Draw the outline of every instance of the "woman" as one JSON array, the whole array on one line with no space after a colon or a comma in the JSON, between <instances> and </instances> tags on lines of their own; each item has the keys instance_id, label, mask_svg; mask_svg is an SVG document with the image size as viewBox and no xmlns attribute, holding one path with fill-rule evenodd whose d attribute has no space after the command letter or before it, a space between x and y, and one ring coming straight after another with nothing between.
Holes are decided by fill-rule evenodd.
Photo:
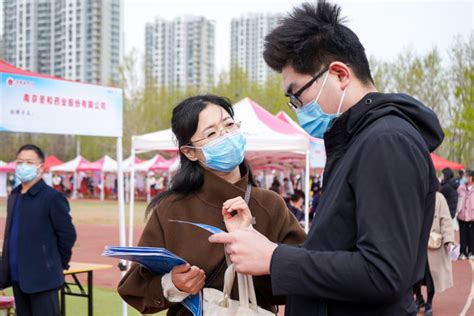
<instances>
[{"instance_id":1,"label":"woman","mask_svg":"<svg viewBox=\"0 0 474 316\"><path fill-rule=\"evenodd\" d=\"M458 191L460 202L460 209L458 215L459 226L460 230L460 234L461 254L460 259L474 259L474 171L467 171L466 174L467 176L466 183L461 184L458 189Z\"/></svg>"},{"instance_id":2,"label":"woman","mask_svg":"<svg viewBox=\"0 0 474 316\"><path fill-rule=\"evenodd\" d=\"M436 201L432 227L431 228L431 233L439 234L442 236L440 248L428 248L428 258L426 267L424 280L415 288L416 302L417 308L425 307L424 315L432 315L432 304L435 292L440 293L453 286L452 264L449 258L448 253L453 250L455 242L451 216L447 202L443 195L439 192L436 193ZM426 303L422 295L421 290L422 284L426 285L428 294Z\"/></svg>"},{"instance_id":3,"label":"woman","mask_svg":"<svg viewBox=\"0 0 474 316\"><path fill-rule=\"evenodd\" d=\"M171 184L170 190L156 196L148 207L149 217L138 246L164 247L191 263L175 267L171 272L164 275L154 275L139 265L134 264L121 281L117 290L123 299L142 313L155 313L169 308L168 315L186 315L190 314L180 303L190 294L198 293L203 287L210 287L222 290L226 266L223 247L208 243L209 233L193 226L174 223L168 220L183 220L208 224L230 231L250 226L253 222L255 228L273 241L281 243L298 244L303 242L305 236L297 221L288 211L282 198L270 191L257 188L254 184L251 173L244 159L245 140L239 130L239 123L235 121L232 107L227 100L217 96L207 95L189 98L183 101L173 110L172 121L172 130L179 144L181 166ZM254 277L255 287L259 306L273 311L273 305L285 303L283 299L272 296L270 277ZM249 205L243 200L248 184L252 184ZM222 216L234 211L235 216Z\"/></svg>"}]
</instances>

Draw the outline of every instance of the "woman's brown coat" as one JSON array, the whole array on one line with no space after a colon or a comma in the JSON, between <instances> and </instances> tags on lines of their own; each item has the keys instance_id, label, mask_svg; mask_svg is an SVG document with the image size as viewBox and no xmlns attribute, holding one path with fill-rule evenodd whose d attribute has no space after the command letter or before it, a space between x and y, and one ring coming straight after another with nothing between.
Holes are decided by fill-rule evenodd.
<instances>
[{"instance_id":1,"label":"woman's brown coat","mask_svg":"<svg viewBox=\"0 0 474 316\"><path fill-rule=\"evenodd\" d=\"M222 245L212 244L208 242L209 233L193 226L169 222L169 220L184 220L212 225L225 230L225 226L221 212L224 201L239 196L243 198L248 181L247 174L236 183L232 184L205 170L204 183L200 191L183 198L172 196L164 199L150 215L138 245L152 247L164 247L190 263L204 270L208 280L212 273L216 276L212 282L205 286L222 290L226 265L222 265L224 258L224 250ZM300 244L304 241L305 235L299 224L294 217L288 210L283 199L274 192L253 187L249 204L250 209L255 219L254 228L276 243ZM126 302L142 313L154 313L170 308L168 315L188 315L188 311L183 308L181 304L171 303L165 299L161 284L161 275L154 275L139 265L133 264L118 286L118 292ZM283 304L284 298L272 296L270 276L254 277L258 303L262 307L270 310L272 305Z\"/></svg>"}]
</instances>

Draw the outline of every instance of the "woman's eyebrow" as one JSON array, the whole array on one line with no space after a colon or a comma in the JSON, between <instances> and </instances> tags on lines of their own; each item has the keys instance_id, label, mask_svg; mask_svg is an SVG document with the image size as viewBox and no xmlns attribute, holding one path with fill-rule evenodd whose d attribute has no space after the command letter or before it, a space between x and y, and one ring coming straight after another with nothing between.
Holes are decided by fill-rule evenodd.
<instances>
[{"instance_id":1,"label":"woman's eyebrow","mask_svg":"<svg viewBox=\"0 0 474 316\"><path fill-rule=\"evenodd\" d=\"M207 129L215 127L218 124L212 124L208 126L203 129L202 131L206 131ZM224 118L219 122L224 122L229 119L232 119L231 116L228 115L228 116Z\"/></svg>"}]
</instances>

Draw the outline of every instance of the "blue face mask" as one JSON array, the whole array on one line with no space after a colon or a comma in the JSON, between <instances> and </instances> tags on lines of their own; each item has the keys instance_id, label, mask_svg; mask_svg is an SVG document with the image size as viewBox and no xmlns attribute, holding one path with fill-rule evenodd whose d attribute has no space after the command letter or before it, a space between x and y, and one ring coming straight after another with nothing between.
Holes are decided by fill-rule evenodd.
<instances>
[{"instance_id":1,"label":"blue face mask","mask_svg":"<svg viewBox=\"0 0 474 316\"><path fill-rule=\"evenodd\" d=\"M206 159L205 164L208 168L223 172L231 172L242 163L245 155L245 150L246 140L240 131L228 134L227 134L201 147L192 147L201 149Z\"/></svg>"},{"instance_id":2,"label":"blue face mask","mask_svg":"<svg viewBox=\"0 0 474 316\"><path fill-rule=\"evenodd\" d=\"M32 181L38 177L37 171L38 167L34 165L30 164L23 163L18 165L17 164L15 174L18 180L19 180L23 183L28 183Z\"/></svg>"},{"instance_id":3,"label":"blue face mask","mask_svg":"<svg viewBox=\"0 0 474 316\"><path fill-rule=\"evenodd\" d=\"M340 115L340 111L345 95L346 89L344 89L336 114L328 114L323 111L318 101L328 77L329 71L328 71L325 76L320 90L316 98L316 99L305 105L301 108L296 109L296 115L300 125L308 134L316 138L324 138L324 135L331 126L333 121Z\"/></svg>"}]
</instances>

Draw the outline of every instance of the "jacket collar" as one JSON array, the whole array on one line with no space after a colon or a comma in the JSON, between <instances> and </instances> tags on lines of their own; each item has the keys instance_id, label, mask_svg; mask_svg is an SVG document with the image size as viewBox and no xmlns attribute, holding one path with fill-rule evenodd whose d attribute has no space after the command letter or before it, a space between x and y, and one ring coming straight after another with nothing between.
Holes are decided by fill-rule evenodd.
<instances>
[{"instance_id":1,"label":"jacket collar","mask_svg":"<svg viewBox=\"0 0 474 316\"><path fill-rule=\"evenodd\" d=\"M35 196L47 186L43 179L40 179L39 181L28 190L26 194L28 194L32 196ZM21 192L22 186L20 183L12 192L12 194L18 194Z\"/></svg>"},{"instance_id":2,"label":"jacket collar","mask_svg":"<svg viewBox=\"0 0 474 316\"><path fill-rule=\"evenodd\" d=\"M242 175L241 179L234 184L230 183L209 171L203 168L204 176L204 182L201 188L197 193L197 195L200 199L209 204L216 207L221 208L223 203L227 200L239 196L244 197L248 181L248 170L245 166L245 164L241 164L240 167L241 175Z\"/></svg>"}]
</instances>

